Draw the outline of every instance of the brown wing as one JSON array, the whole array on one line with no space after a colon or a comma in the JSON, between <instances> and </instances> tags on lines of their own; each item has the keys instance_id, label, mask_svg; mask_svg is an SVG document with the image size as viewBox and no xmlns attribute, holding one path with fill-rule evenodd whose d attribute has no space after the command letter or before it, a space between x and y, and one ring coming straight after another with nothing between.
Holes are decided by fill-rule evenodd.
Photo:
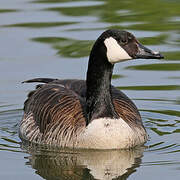
<instances>
[{"instance_id":1,"label":"brown wing","mask_svg":"<svg viewBox=\"0 0 180 180\"><path fill-rule=\"evenodd\" d=\"M49 142L47 141L51 140L49 139L60 142L60 138L68 136L73 138L73 134L75 135L77 131L81 129L86 126L85 103L85 99L79 95L75 92L61 84L52 82L52 83L45 84L37 87L36 91L31 92L28 98L25 103L24 108L25 118L28 114L32 114L35 124L39 129L40 133L43 133L43 141ZM60 134L57 133L62 133Z\"/></svg>"},{"instance_id":2,"label":"brown wing","mask_svg":"<svg viewBox=\"0 0 180 180\"><path fill-rule=\"evenodd\" d=\"M82 80L74 79L66 79L64 80L56 80L51 83L56 84L61 84L65 86L65 88L72 90L74 92L81 97L84 98L86 97L86 81Z\"/></svg>"},{"instance_id":3,"label":"brown wing","mask_svg":"<svg viewBox=\"0 0 180 180\"><path fill-rule=\"evenodd\" d=\"M129 125L133 127L136 126L142 126L142 122L141 117L134 103L122 92L114 87L112 87L112 96L115 109L119 116L126 121Z\"/></svg>"},{"instance_id":4,"label":"brown wing","mask_svg":"<svg viewBox=\"0 0 180 180\"><path fill-rule=\"evenodd\" d=\"M81 129L85 128L86 124L85 99L86 89L86 85L85 81L81 80L56 80L44 79L49 82L43 85L38 85L36 90L29 93L28 99L25 101L24 110L24 118L21 124L23 130L21 133L21 137L29 137L28 140L33 141L53 142L57 143L68 142L69 138L74 138ZM124 94L116 88L112 86L112 93L113 103L116 111L120 117L133 127L138 126L136 127L143 126L140 115L136 107L132 101ZM45 80L39 79L39 82L43 82ZM36 82L35 78L32 82ZM29 114L31 115L29 119Z\"/></svg>"}]
</instances>

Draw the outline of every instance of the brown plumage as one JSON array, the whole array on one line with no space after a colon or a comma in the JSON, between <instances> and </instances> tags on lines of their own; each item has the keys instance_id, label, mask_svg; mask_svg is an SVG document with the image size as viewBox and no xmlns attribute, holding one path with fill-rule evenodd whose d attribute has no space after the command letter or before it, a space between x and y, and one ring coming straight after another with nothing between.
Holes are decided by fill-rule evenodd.
<instances>
[{"instance_id":1,"label":"brown plumage","mask_svg":"<svg viewBox=\"0 0 180 180\"><path fill-rule=\"evenodd\" d=\"M47 144L65 147L105 149L129 148L144 143L147 139L147 135L142 122L139 112L133 102L123 93L111 85L111 80L114 64L114 63L135 58L162 58L162 55L156 52L151 51L140 44L133 35L125 31L113 30L107 30L98 38L93 47L90 54L86 81L82 80L63 80L44 78L38 78L25 81L26 83L39 82L44 83L36 86L36 90L30 92L27 99L24 104L24 115L20 125L19 135L21 139L40 144Z\"/></svg>"},{"instance_id":2,"label":"brown plumage","mask_svg":"<svg viewBox=\"0 0 180 180\"><path fill-rule=\"evenodd\" d=\"M23 120L20 125L22 126L27 123L27 119L30 118L32 123L26 128L31 130L27 131L26 138L23 137L25 135L19 134L23 139L34 142L39 142L47 144L60 144L65 147L67 143L75 141L76 135L86 127L86 91L86 82L82 80L53 80L50 82L45 84L37 85L37 89L29 93L28 98L25 102L24 107L24 115ZM112 93L113 101L116 111L121 118L125 120L129 124L136 125L142 125L140 114L138 112L136 107L128 97L123 93L114 87L112 85ZM37 130L37 126L39 129L38 133L31 133L36 130ZM66 137L66 143L60 137ZM32 80L28 81L32 83ZM34 82L39 80L34 80Z\"/></svg>"}]
</instances>

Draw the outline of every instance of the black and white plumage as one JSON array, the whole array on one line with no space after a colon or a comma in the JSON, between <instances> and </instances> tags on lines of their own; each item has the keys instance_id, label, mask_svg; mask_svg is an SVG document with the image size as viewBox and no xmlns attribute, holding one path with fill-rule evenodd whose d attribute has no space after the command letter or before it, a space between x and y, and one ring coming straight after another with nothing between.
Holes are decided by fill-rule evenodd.
<instances>
[{"instance_id":1,"label":"black and white plumage","mask_svg":"<svg viewBox=\"0 0 180 180\"><path fill-rule=\"evenodd\" d=\"M37 82L46 83L38 85L35 91L30 92L24 106L24 115L20 125L19 136L23 140L40 144L46 144L64 147L99 149L113 149L128 148L145 143L147 139L147 134L142 122L139 112L133 102L123 93L111 85L111 80L114 64L121 61L139 58L154 58L159 59L164 57L160 53L152 51L141 45L131 33L125 31L113 30L108 30L102 33L95 43L90 54L86 81L84 80L76 80L72 79L68 80L63 80L44 78L38 78L26 81L26 83Z\"/></svg>"}]
</instances>

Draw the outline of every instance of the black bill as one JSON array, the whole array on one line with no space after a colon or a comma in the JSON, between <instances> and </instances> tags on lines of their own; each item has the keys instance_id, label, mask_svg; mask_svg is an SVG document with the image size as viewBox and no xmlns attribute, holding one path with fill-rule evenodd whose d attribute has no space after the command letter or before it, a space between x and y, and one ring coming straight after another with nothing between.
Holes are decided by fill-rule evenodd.
<instances>
[{"instance_id":1,"label":"black bill","mask_svg":"<svg viewBox=\"0 0 180 180\"><path fill-rule=\"evenodd\" d=\"M162 59L165 57L158 52L155 52L145 47L139 43L138 44L138 52L135 56L137 57L135 58L150 59Z\"/></svg>"}]
</instances>

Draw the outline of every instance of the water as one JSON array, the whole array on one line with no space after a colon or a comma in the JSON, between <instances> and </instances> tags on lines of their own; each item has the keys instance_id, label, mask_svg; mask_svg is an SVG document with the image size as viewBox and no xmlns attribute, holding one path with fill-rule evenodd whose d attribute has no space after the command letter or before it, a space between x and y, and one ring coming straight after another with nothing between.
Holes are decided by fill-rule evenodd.
<instances>
[{"instance_id":1,"label":"water","mask_svg":"<svg viewBox=\"0 0 180 180\"><path fill-rule=\"evenodd\" d=\"M148 180L161 178L166 179L180 179L180 145L179 141L180 125L180 23L180 2L175 0L157 0L145 1L141 0L125 1L91 1L49 0L0 0L0 93L0 179L96 179L144 179ZM144 124L149 134L149 140L144 147L129 151L83 151L73 152L69 150L65 151L58 149L49 149L45 147L31 147L27 145L21 146L18 134L18 124L22 117L23 111L23 103L28 92L33 89L34 84L21 84L22 81L37 77L72 78L86 79L87 61L90 49L94 41L104 30L109 28L115 28L127 30L131 32L145 45L154 50L160 50L167 57L163 60L139 60L120 63L115 66L112 83L124 91L136 104L139 109L143 119Z\"/></svg>"}]
</instances>

